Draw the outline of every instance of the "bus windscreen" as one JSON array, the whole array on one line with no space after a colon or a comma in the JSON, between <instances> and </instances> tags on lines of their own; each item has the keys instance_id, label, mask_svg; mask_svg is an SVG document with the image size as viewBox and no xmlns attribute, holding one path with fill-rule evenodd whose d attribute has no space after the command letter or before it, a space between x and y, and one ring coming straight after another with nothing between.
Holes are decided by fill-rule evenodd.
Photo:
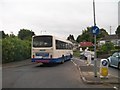
<instances>
[{"instance_id":1,"label":"bus windscreen","mask_svg":"<svg viewBox=\"0 0 120 90\"><path fill-rule=\"evenodd\" d=\"M33 38L33 47L52 47L52 36L36 36L34 37Z\"/></svg>"}]
</instances>

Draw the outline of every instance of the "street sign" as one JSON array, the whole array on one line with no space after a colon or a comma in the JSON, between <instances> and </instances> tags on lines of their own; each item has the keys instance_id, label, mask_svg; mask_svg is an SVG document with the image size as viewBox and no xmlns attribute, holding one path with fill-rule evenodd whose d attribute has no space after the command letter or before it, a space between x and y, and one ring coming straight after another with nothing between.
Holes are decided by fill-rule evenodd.
<instances>
[{"instance_id":1,"label":"street sign","mask_svg":"<svg viewBox=\"0 0 120 90\"><path fill-rule=\"evenodd\" d=\"M103 60L102 63L103 66L107 66L108 64L109 63L105 60Z\"/></svg>"},{"instance_id":2,"label":"street sign","mask_svg":"<svg viewBox=\"0 0 120 90\"><path fill-rule=\"evenodd\" d=\"M101 59L100 62L100 78L108 78L108 60L106 59Z\"/></svg>"},{"instance_id":3,"label":"street sign","mask_svg":"<svg viewBox=\"0 0 120 90\"><path fill-rule=\"evenodd\" d=\"M93 26L92 29L92 34L97 35L99 34L99 28L97 26Z\"/></svg>"}]
</instances>

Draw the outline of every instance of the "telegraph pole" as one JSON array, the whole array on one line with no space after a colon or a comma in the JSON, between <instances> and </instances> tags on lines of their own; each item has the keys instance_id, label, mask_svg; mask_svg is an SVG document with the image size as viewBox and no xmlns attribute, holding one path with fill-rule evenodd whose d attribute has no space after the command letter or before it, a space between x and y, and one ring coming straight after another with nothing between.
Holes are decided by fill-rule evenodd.
<instances>
[{"instance_id":1,"label":"telegraph pole","mask_svg":"<svg viewBox=\"0 0 120 90\"><path fill-rule=\"evenodd\" d=\"M96 33L94 36L94 54L95 52L94 59L94 76L97 77L97 65L96 52ZM96 26L96 21L95 8L95 1L93 0L93 10L94 22L94 26Z\"/></svg>"},{"instance_id":2,"label":"telegraph pole","mask_svg":"<svg viewBox=\"0 0 120 90\"><path fill-rule=\"evenodd\" d=\"M110 36L111 34L111 30L112 26L110 26Z\"/></svg>"}]
</instances>

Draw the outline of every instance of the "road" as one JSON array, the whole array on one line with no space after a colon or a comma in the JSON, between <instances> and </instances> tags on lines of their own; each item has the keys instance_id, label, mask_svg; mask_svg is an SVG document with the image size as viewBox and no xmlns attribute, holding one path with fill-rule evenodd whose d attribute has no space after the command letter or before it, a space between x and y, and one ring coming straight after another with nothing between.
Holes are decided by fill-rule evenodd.
<instances>
[{"instance_id":1,"label":"road","mask_svg":"<svg viewBox=\"0 0 120 90\"><path fill-rule=\"evenodd\" d=\"M79 71L76 67L72 61L68 61L63 64L46 65L38 64L32 64L23 66L7 68L3 68L2 73L2 77L3 83L2 81L3 88L111 88L112 86L102 84L96 85L87 84L82 82Z\"/></svg>"}]
</instances>

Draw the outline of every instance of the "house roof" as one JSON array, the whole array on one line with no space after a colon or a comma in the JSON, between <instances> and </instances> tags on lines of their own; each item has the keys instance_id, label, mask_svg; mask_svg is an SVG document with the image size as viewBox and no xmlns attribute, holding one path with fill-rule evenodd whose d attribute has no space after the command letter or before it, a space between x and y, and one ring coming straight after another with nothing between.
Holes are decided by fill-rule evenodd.
<instances>
[{"instance_id":1,"label":"house roof","mask_svg":"<svg viewBox=\"0 0 120 90\"><path fill-rule=\"evenodd\" d=\"M93 46L93 43L91 42L80 42L80 47L89 47Z\"/></svg>"},{"instance_id":2,"label":"house roof","mask_svg":"<svg viewBox=\"0 0 120 90\"><path fill-rule=\"evenodd\" d=\"M111 40L120 39L120 37L117 36L119 35L117 35L113 34L115 35L110 35L106 36L103 38L101 39L104 40Z\"/></svg>"}]
</instances>

